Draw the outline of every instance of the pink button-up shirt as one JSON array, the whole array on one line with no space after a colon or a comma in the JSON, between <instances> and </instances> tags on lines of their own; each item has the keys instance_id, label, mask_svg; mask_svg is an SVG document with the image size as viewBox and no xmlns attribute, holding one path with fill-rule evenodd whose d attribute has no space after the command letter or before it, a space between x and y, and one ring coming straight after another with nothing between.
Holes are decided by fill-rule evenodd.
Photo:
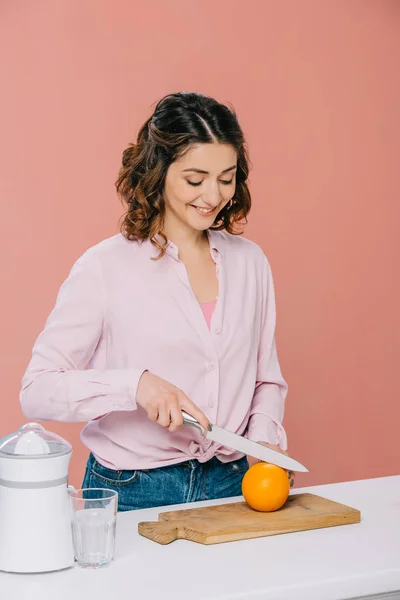
<instances>
[{"instance_id":1,"label":"pink button-up shirt","mask_svg":"<svg viewBox=\"0 0 400 600\"><path fill-rule=\"evenodd\" d=\"M91 248L78 259L60 289L55 306L33 348L32 358L23 379L20 400L25 415L30 419L87 422L81 433L81 439L102 465L117 469L143 469L169 465L193 458L203 463L216 455L223 463L240 458L242 454L204 439L196 428L183 426L175 433L149 420L146 413L135 401L139 379L146 369L180 388L207 416L211 422L256 441L266 441L287 448L286 435L282 425L287 387L280 370L274 336L276 314L273 283L269 264L260 247L246 239L223 232L209 231L210 253L217 266L219 293L209 327L191 287L184 263L179 259L177 246L169 242L166 255L156 262L150 259L159 253L148 240L141 243L128 241L120 234L107 239Z\"/></svg>"}]
</instances>

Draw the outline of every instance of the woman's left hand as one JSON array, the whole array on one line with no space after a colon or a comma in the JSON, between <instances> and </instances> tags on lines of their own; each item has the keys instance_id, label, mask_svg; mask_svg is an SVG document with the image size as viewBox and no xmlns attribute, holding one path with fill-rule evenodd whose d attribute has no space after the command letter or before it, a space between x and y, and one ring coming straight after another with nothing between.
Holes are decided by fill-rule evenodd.
<instances>
[{"instance_id":1,"label":"woman's left hand","mask_svg":"<svg viewBox=\"0 0 400 600\"><path fill-rule=\"evenodd\" d=\"M268 442L257 442L260 444L266 447L270 448L286 455L288 455L288 453L280 448L279 446L267 443ZM250 467L259 462L264 462L254 457L248 456L247 455L247 459ZM290 487L293 487L294 484L295 474L293 471L287 471L288 476L290 481Z\"/></svg>"}]
</instances>

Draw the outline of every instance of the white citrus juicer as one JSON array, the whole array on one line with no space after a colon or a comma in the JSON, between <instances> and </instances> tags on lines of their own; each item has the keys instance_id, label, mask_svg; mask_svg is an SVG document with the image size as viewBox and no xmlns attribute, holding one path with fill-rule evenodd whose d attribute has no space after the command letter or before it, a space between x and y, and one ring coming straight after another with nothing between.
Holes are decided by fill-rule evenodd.
<instances>
[{"instance_id":1,"label":"white citrus juicer","mask_svg":"<svg viewBox=\"0 0 400 600\"><path fill-rule=\"evenodd\" d=\"M72 451L71 445L61 437L44 429L42 425L35 423L27 423L16 432L0 439L0 570L21 573L33 573L59 570L72 566L74 562L71 522L71 511L68 487L68 469Z\"/></svg>"}]
</instances>

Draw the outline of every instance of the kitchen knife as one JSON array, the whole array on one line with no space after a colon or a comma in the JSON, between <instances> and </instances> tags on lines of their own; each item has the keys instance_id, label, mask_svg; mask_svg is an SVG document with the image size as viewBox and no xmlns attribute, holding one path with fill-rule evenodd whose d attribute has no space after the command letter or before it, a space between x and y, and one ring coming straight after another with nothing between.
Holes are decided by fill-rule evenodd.
<instances>
[{"instance_id":1,"label":"kitchen knife","mask_svg":"<svg viewBox=\"0 0 400 600\"><path fill-rule=\"evenodd\" d=\"M271 463L290 471L309 472L306 467L294 459L271 448L266 447L258 443L233 433L214 424L210 424L208 430L204 429L200 423L192 416L182 410L183 420L183 424L195 427L199 430L206 439L217 442L222 445L258 459L265 462Z\"/></svg>"}]
</instances>

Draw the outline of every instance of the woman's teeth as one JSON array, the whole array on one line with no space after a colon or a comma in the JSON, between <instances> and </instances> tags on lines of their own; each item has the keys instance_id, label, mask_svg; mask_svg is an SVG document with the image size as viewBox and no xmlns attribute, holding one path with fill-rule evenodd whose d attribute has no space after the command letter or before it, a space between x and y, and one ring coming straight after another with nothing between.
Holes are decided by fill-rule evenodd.
<instances>
[{"instance_id":1,"label":"woman's teeth","mask_svg":"<svg viewBox=\"0 0 400 600\"><path fill-rule=\"evenodd\" d=\"M199 207L192 205L191 206L196 209L196 211L205 216L210 215L213 213L214 213L215 209L210 209Z\"/></svg>"}]
</instances>

